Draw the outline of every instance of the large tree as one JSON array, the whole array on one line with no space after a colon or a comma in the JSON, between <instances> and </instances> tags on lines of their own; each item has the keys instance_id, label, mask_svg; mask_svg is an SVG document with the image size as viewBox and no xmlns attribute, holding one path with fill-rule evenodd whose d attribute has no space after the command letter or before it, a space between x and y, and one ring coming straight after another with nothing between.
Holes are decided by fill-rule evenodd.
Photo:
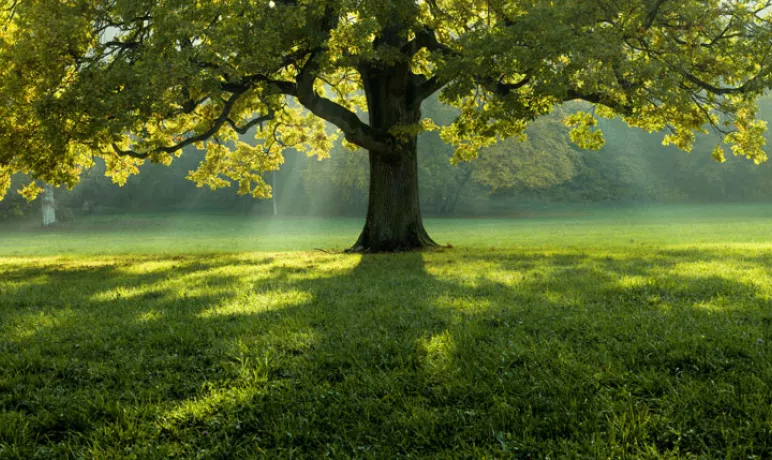
<instances>
[{"instance_id":1,"label":"large tree","mask_svg":"<svg viewBox=\"0 0 772 460\"><path fill-rule=\"evenodd\" d=\"M353 248L372 251L411 249L434 244L423 227L418 198L416 140L419 132L432 126L421 118L421 102L439 90L443 101L460 109L460 116L440 134L456 146L455 159L470 160L499 138L521 135L529 123L562 102L581 98L597 108L567 118L574 139L582 148L602 145L594 116L622 116L629 125L655 130L670 129L667 141L688 150L696 133L709 125L722 132L735 154L763 162L763 123L757 122L755 100L771 84L772 61L771 0L276 0L0 0L3 11L0 53L0 189L17 170L50 183L72 185L96 155L105 158L110 176L120 183L145 160L168 163L188 145L206 146L207 158L189 177L199 184L217 187L237 181L240 192L266 197L271 191L262 174L279 167L286 146L324 157L335 137L325 131L325 121L339 127L346 141L368 152L370 167L369 202L365 227ZM237 136L258 125L257 142L251 145ZM715 148L714 158L723 159L722 147Z\"/></svg>"}]
</instances>

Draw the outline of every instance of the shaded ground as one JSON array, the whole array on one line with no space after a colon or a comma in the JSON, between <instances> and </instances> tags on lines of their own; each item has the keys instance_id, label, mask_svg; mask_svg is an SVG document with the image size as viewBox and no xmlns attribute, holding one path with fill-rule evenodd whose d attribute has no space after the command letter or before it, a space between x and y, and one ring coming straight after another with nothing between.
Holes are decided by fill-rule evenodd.
<instances>
[{"instance_id":1,"label":"shaded ground","mask_svg":"<svg viewBox=\"0 0 772 460\"><path fill-rule=\"evenodd\" d=\"M456 250L435 253L367 256L313 253L170 256L118 256L66 258L0 258L0 457L63 456L183 456L188 457L321 456L392 458L396 456L597 457L703 456L721 458L772 455L772 311L770 307L772 250L727 248L638 249Z\"/></svg>"}]
</instances>

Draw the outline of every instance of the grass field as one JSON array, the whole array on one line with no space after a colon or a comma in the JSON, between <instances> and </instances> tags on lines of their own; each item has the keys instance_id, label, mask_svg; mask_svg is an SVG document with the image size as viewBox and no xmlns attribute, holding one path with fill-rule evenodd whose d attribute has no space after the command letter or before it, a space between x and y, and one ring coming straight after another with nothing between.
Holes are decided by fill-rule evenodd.
<instances>
[{"instance_id":1,"label":"grass field","mask_svg":"<svg viewBox=\"0 0 772 460\"><path fill-rule=\"evenodd\" d=\"M342 250L352 245L363 225L363 218L333 219L287 218L274 219L247 215L206 215L194 214L136 215L111 215L81 218L76 224L65 224L58 228L43 229L37 220L20 224L0 224L0 256L163 254L268 251L310 251L315 249ZM476 249L595 247L650 245L662 247L733 244L756 245L772 245L772 205L750 205L656 206L652 207L618 208L591 207L522 213L514 218L425 219L426 227L438 243Z\"/></svg>"},{"instance_id":2,"label":"grass field","mask_svg":"<svg viewBox=\"0 0 772 460\"><path fill-rule=\"evenodd\" d=\"M0 226L0 458L66 457L311 458L477 457L506 458L772 458L772 206L604 209L536 215L520 219L428 220L427 227L437 240L455 247L431 252L388 255L348 255L313 250L343 248L354 241L361 221L288 219L277 221L221 216L128 216L95 218L53 230Z\"/></svg>"}]
</instances>

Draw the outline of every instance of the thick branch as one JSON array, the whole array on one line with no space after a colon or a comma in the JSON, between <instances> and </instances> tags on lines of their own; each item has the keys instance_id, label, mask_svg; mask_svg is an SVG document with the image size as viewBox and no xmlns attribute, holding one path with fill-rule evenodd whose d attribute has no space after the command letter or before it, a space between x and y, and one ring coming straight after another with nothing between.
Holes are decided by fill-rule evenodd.
<instances>
[{"instance_id":1,"label":"thick branch","mask_svg":"<svg viewBox=\"0 0 772 460\"><path fill-rule=\"evenodd\" d=\"M430 51L439 52L449 57L460 58L461 54L457 51L439 42L434 31L428 27L416 34L416 38L411 43L416 42L413 46L424 47ZM527 74L523 79L515 83L504 83L500 80L497 81L492 78L488 78L478 79L481 85L490 91L500 96L504 96L521 88L531 82L531 77ZM446 80L434 76L422 83L417 93L424 99L440 89L446 84Z\"/></svg>"},{"instance_id":2,"label":"thick branch","mask_svg":"<svg viewBox=\"0 0 772 460\"><path fill-rule=\"evenodd\" d=\"M643 27L648 30L653 24L662 5L669 0L656 0L654 4L650 10L647 14Z\"/></svg>"},{"instance_id":3,"label":"thick branch","mask_svg":"<svg viewBox=\"0 0 772 460\"><path fill-rule=\"evenodd\" d=\"M253 127L264 122L270 121L275 115L273 110L269 110L268 114L255 118L247 122L243 126L238 126L234 121L229 118L228 117L227 122L235 132L244 135Z\"/></svg>"},{"instance_id":4,"label":"thick branch","mask_svg":"<svg viewBox=\"0 0 772 460\"><path fill-rule=\"evenodd\" d=\"M104 47L107 48L131 49L136 49L142 44L138 41L129 41L125 42L117 40L112 40L104 43Z\"/></svg>"},{"instance_id":5,"label":"thick branch","mask_svg":"<svg viewBox=\"0 0 772 460\"><path fill-rule=\"evenodd\" d=\"M579 99L596 104L603 105L612 109L619 114L625 116L629 116L633 115L633 108L631 105L623 104L610 100L601 94L595 93L586 93L575 90L568 90L562 102L565 102Z\"/></svg>"},{"instance_id":6,"label":"thick branch","mask_svg":"<svg viewBox=\"0 0 772 460\"><path fill-rule=\"evenodd\" d=\"M737 87L724 88L715 86L703 81L694 75L686 71L682 72L682 74L688 81L696 85L702 89L714 94L722 95L733 94L740 94L749 92L758 89L757 86L758 79L762 77L764 73L758 75L749 80L742 85Z\"/></svg>"},{"instance_id":7,"label":"thick branch","mask_svg":"<svg viewBox=\"0 0 772 460\"><path fill-rule=\"evenodd\" d=\"M503 96L511 92L516 91L531 82L531 77L527 75L522 79L516 83L509 84L498 81L491 85L489 89L497 93L498 95ZM490 85L490 82L484 82L482 86Z\"/></svg>"},{"instance_id":8,"label":"thick branch","mask_svg":"<svg viewBox=\"0 0 772 460\"><path fill-rule=\"evenodd\" d=\"M435 33L432 29L427 27L417 32L414 38L401 47L401 53L411 58L419 51L425 47L431 51L437 50L442 46L436 39Z\"/></svg>"},{"instance_id":9,"label":"thick branch","mask_svg":"<svg viewBox=\"0 0 772 460\"><path fill-rule=\"evenodd\" d=\"M138 152L132 149L124 150L119 147L114 142L112 146L116 153L123 156L129 156L135 158L146 159L154 154L163 153L172 154L190 145L208 140L218 132L226 122L229 123L236 129L236 125L230 119L230 114L235 104L239 98L246 90L235 92L224 102L223 108L220 114L213 122L211 127L207 130L197 135L191 136L178 143L171 146L164 146L156 148L146 152ZM273 112L249 122L257 124L262 121L267 121L273 117Z\"/></svg>"},{"instance_id":10,"label":"thick branch","mask_svg":"<svg viewBox=\"0 0 772 460\"><path fill-rule=\"evenodd\" d=\"M418 86L416 93L416 97L419 102L423 101L442 88L446 83L445 79L441 79L436 75L435 75L428 79L424 78L422 82Z\"/></svg>"},{"instance_id":11,"label":"thick branch","mask_svg":"<svg viewBox=\"0 0 772 460\"><path fill-rule=\"evenodd\" d=\"M355 113L336 103L326 98L319 96L314 89L314 81L319 68L318 53L313 53L302 69L297 78L296 90L292 93L302 105L317 116L335 125L342 130L347 140L371 152L385 152L387 148L384 135L362 121Z\"/></svg>"},{"instance_id":12,"label":"thick branch","mask_svg":"<svg viewBox=\"0 0 772 460\"><path fill-rule=\"evenodd\" d=\"M335 125L342 130L347 140L370 151L385 151L387 147L384 140L385 136L360 120L355 113L336 103L326 98L319 96L314 89L314 82L319 72L319 57L324 50L321 46L297 51L288 55L281 64L282 68L292 64L298 67L303 58L307 58L296 79L297 83L272 79L262 74L258 74L246 77L236 82L222 83L222 88L227 91L234 92L243 91L259 83L264 83L273 88L279 93L294 97L307 109L319 117ZM337 14L329 7L322 22L323 33L328 33L337 26ZM280 3L287 5L295 2L288 0Z\"/></svg>"},{"instance_id":13,"label":"thick branch","mask_svg":"<svg viewBox=\"0 0 772 460\"><path fill-rule=\"evenodd\" d=\"M275 80L261 74L256 74L245 77L235 82L227 82L220 85L221 89L228 92L237 93L246 91L258 83L265 83L271 87L279 93L294 96L297 90L296 84L292 82L280 80Z\"/></svg>"},{"instance_id":14,"label":"thick branch","mask_svg":"<svg viewBox=\"0 0 772 460\"><path fill-rule=\"evenodd\" d=\"M422 31L418 32L414 41L419 48L424 48L424 47L430 51L438 51L444 54L458 57L459 53L438 41L434 30L429 27L425 27Z\"/></svg>"}]
</instances>

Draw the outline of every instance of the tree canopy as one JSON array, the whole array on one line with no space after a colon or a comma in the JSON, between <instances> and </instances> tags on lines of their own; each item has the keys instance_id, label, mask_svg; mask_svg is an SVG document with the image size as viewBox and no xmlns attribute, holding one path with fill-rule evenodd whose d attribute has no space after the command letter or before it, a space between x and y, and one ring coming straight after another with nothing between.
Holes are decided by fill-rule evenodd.
<instances>
[{"instance_id":1,"label":"tree canopy","mask_svg":"<svg viewBox=\"0 0 772 460\"><path fill-rule=\"evenodd\" d=\"M765 124L757 120L756 100L772 83L772 0L444 0L196 0L3 0L0 54L0 189L3 193L12 173L22 171L49 183L72 185L96 155L105 158L108 174L120 184L145 160L168 164L191 144L207 149L206 159L189 177L198 184L216 188L235 181L241 193L267 197L271 190L260 174L280 167L286 147L324 158L335 140L324 122L337 126L348 143L365 150L384 166L372 168L370 206L387 209L386 201L415 201L416 210L408 220L421 223L413 188L385 197L386 185L372 183L408 151L415 151L415 136L424 129L439 129L443 139L455 145L454 161L470 160L500 138L524 135L527 125L562 102L579 99L593 103L593 109L566 117L573 139L580 147L597 148L604 143L595 118L620 116L630 125L649 130L670 130L665 141L689 150L697 133L711 129L720 132L733 153L760 162L767 159L762 149ZM420 116L420 103L438 90L442 101L460 110L453 122L440 128ZM254 143L238 137L259 125ZM721 162L725 150L718 144L712 156ZM397 173L411 176L412 166Z\"/></svg>"}]
</instances>

